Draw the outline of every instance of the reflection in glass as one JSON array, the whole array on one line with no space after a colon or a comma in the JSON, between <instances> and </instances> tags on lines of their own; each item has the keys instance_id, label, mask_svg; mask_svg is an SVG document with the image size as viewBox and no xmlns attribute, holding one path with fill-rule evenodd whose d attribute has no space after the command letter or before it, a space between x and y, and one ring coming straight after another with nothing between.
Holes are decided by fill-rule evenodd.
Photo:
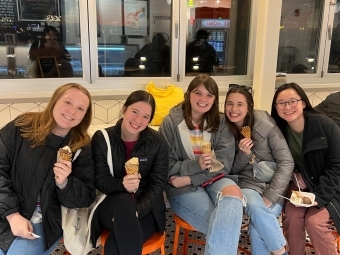
<instances>
[{"instance_id":1,"label":"reflection in glass","mask_svg":"<svg viewBox=\"0 0 340 255\"><path fill-rule=\"evenodd\" d=\"M33 78L40 78L43 76L36 60L39 57L56 57L57 66L49 73L44 72L44 77L82 77L83 73L82 68L81 48L80 43L79 10L79 2L75 0L66 1L48 0L39 3L39 8L32 5L32 1L20 1L19 9L15 1L0 1L0 79ZM48 71L48 68L43 69Z\"/></svg>"},{"instance_id":2,"label":"reflection in glass","mask_svg":"<svg viewBox=\"0 0 340 255\"><path fill-rule=\"evenodd\" d=\"M340 73L340 0L337 0L334 16L333 26L331 44L329 61L328 70L329 73Z\"/></svg>"},{"instance_id":3,"label":"reflection in glass","mask_svg":"<svg viewBox=\"0 0 340 255\"><path fill-rule=\"evenodd\" d=\"M186 57L186 76L194 76L198 73L207 73L211 75L245 75L247 71L248 44L249 32L250 8L251 1L247 0L240 0L232 1L225 0L221 1L188 1L188 23L187 36Z\"/></svg>"},{"instance_id":4,"label":"reflection in glass","mask_svg":"<svg viewBox=\"0 0 340 255\"><path fill-rule=\"evenodd\" d=\"M282 0L282 6L280 32L278 49L277 72L296 73L316 73L318 52L319 50L319 45L321 25L323 9L323 1L319 0L312 0L294 1Z\"/></svg>"},{"instance_id":5,"label":"reflection in glass","mask_svg":"<svg viewBox=\"0 0 340 255\"><path fill-rule=\"evenodd\" d=\"M171 9L170 2L166 0L150 1L113 1L97 0L97 18L99 31L98 44L98 61L100 71L99 76L110 77L139 76L170 76L170 68L171 64L170 59L170 53Z\"/></svg>"}]
</instances>

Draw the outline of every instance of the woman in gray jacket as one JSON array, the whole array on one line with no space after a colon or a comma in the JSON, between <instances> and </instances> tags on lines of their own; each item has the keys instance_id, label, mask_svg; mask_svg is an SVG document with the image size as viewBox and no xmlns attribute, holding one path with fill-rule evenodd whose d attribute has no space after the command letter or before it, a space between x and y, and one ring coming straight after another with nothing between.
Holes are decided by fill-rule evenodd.
<instances>
[{"instance_id":1,"label":"woman in gray jacket","mask_svg":"<svg viewBox=\"0 0 340 255\"><path fill-rule=\"evenodd\" d=\"M172 210L179 216L198 230L206 235L205 255L236 255L242 218L242 193L238 186L229 178L223 178L205 187L200 186L205 182L222 173L229 174L235 154L235 141L233 135L226 126L224 115L219 113L218 92L218 87L216 83L210 76L203 74L195 77L189 85L182 104L171 109L169 115L165 117L161 125L160 130L168 143L169 151L169 164L168 183L166 191ZM211 152L202 153L201 145L202 141L210 142L217 160L223 164L220 170L215 172L208 171L212 166L212 156Z\"/></svg>"},{"instance_id":2,"label":"woman in gray jacket","mask_svg":"<svg viewBox=\"0 0 340 255\"><path fill-rule=\"evenodd\" d=\"M285 249L286 242L279 224L277 217L281 211L283 206L278 195L283 195L289 183L294 167L293 159L284 137L272 118L264 111L254 110L254 104L252 96L248 91L240 87L236 87L229 90L226 97L225 106L225 112L227 125L234 135L236 140L236 154L232 172L239 175L239 186L241 187L243 195L247 198L247 204L245 208L245 212L250 218L249 231L252 254L257 255L273 254L277 255L286 254ZM248 135L241 131L245 126L249 127L251 132Z\"/></svg>"}]
</instances>

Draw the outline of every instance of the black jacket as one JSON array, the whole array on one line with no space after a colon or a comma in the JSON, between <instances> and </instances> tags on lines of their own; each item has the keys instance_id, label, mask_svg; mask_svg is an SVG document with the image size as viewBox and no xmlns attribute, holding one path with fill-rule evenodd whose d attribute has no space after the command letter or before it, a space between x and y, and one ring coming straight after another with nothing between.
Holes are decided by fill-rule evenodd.
<instances>
[{"instance_id":1,"label":"black jacket","mask_svg":"<svg viewBox=\"0 0 340 255\"><path fill-rule=\"evenodd\" d=\"M93 183L94 176L91 146L84 147L78 157L72 164L72 173L68 178L68 182L66 188L61 190L55 185L53 168L55 163L58 149L68 144L69 136L64 138L50 134L46 139L46 145L31 148L31 143L26 139L22 138L19 128L15 126L13 120L0 130L0 248L6 251L8 249L15 238L12 233L6 217L13 213L18 212L27 219L30 220L36 207L36 204L39 193L41 194L41 202L43 221L42 220L45 240L45 248L49 248L62 236L63 232L61 226L61 205L72 208L88 207L95 199L95 187Z\"/></svg>"},{"instance_id":2,"label":"black jacket","mask_svg":"<svg viewBox=\"0 0 340 255\"><path fill-rule=\"evenodd\" d=\"M142 176L138 190L135 194L137 201L137 207L138 217L141 218L151 212L158 226L160 232L163 232L165 228L165 206L163 194L167 180L169 159L167 146L165 141L159 133L148 127L142 131L138 140L130 156L139 158L139 172ZM95 163L95 181L97 189L105 194L110 194L117 192L125 191L122 181L125 174L126 151L124 142L121 138L121 120L114 126L106 129L110 140L112 156L114 176L111 176L107 160L107 145L104 137L101 131L96 131L92 138L92 144L93 156ZM100 229L97 216L99 214L95 214L91 224L91 239L94 244L100 234Z\"/></svg>"},{"instance_id":3,"label":"black jacket","mask_svg":"<svg viewBox=\"0 0 340 255\"><path fill-rule=\"evenodd\" d=\"M302 156L302 165L300 169L303 179L310 191L315 194L316 198L315 199L319 208L325 206L329 212L334 222L338 232L340 233L340 129L332 120L327 117L320 114L313 114L308 112L304 112L305 121L305 125L303 133Z\"/></svg>"}]
</instances>

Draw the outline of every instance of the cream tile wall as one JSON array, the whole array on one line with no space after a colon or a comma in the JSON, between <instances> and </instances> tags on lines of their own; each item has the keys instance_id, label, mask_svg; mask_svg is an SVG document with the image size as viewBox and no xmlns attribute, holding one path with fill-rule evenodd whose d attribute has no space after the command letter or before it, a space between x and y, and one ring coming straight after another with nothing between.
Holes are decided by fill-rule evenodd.
<instances>
[{"instance_id":1,"label":"cream tile wall","mask_svg":"<svg viewBox=\"0 0 340 255\"><path fill-rule=\"evenodd\" d=\"M124 100L95 100L93 103L93 111L94 115L91 127L89 131L91 133L98 129L104 128L111 125L115 124L119 117L120 111L124 103ZM16 118L20 114L24 112L31 111L41 111L46 108L47 102L37 102L33 103L20 103L0 104L0 128L10 121ZM312 105L315 106L321 102L325 97L336 91L326 91L322 92L306 92L309 98ZM223 112L224 110L224 106L225 96L220 96L219 100L220 106L220 111Z\"/></svg>"}]
</instances>

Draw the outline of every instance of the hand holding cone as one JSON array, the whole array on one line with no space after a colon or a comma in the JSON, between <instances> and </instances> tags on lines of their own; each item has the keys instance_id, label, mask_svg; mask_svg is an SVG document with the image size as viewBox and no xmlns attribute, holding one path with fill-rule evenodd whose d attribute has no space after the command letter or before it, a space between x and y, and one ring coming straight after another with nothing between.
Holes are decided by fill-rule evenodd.
<instances>
[{"instance_id":1,"label":"hand holding cone","mask_svg":"<svg viewBox=\"0 0 340 255\"><path fill-rule=\"evenodd\" d=\"M62 160L71 161L72 159L72 154L71 150L69 146L64 146L64 147L59 149L57 153L57 163L58 163ZM59 177L56 174L55 178Z\"/></svg>"}]
</instances>

